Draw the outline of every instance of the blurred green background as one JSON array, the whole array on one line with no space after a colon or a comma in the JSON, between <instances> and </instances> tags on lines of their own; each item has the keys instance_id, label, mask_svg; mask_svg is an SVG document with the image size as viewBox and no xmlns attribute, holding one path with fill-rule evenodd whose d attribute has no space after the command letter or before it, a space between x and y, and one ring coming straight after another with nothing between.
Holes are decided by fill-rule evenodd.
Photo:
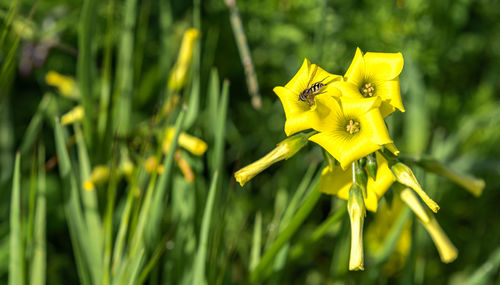
<instances>
[{"instance_id":1,"label":"blurred green background","mask_svg":"<svg viewBox=\"0 0 500 285\"><path fill-rule=\"evenodd\" d=\"M219 77L230 81L223 161L219 170L219 183L208 241L206 280L208 284L249 283L249 272L256 214L262 216L262 252L276 238L284 207L292 197L305 174L319 172L322 156L319 148L311 144L294 157L271 167L242 188L234 181L233 172L265 155L285 136L283 129L285 118L282 106L271 88L287 83L306 57L331 73L343 75L359 46L364 52L402 52L405 63L400 79L406 113L394 113L388 120L391 136L402 153L431 155L455 169L484 179L487 187L478 199L443 178L417 171L421 184L442 207L436 217L459 251L458 259L450 264L442 264L430 238L416 221L412 226L412 246L405 263L390 272L373 264L368 253L364 272L347 272L347 261L342 258L349 249L347 215L297 258L287 258L262 282L272 284L445 284L500 284L500 213L496 204L500 199L500 131L500 2L493 0L424 1L420 0L377 1L278 0L236 1L253 59L263 105L259 110L252 107L234 34L231 28L229 11L223 0L195 1L142 0L78 1L28 1L0 0L0 64L2 71L0 97L0 283L7 283L9 267L9 216L15 151L20 148L29 124L46 92L54 93L58 107L57 116L66 112L76 103L59 95L56 90L45 82L45 75L52 70L82 80L77 70L85 48L89 79L85 88L91 96L89 105L97 113L106 59L106 48L110 46L111 88L116 94L120 83L114 74L125 68L134 72L129 84L131 94L130 131L123 139L109 135L109 144L129 147L139 158L142 153L129 142L144 136L143 127L158 110L166 92L169 71L174 64L184 31L192 26L200 28L198 76L191 74L190 81L199 80L200 113L186 131L208 141L207 157L195 158L187 154L196 174L194 200L185 201L194 236L181 241L197 243L213 168L209 167L216 125L207 119L212 68L217 68ZM79 281L64 208L64 188L57 167L47 171L47 284L73 284ZM168 247L148 279L149 284L185 284L194 255L193 251L177 251ZM290 242L290 247L308 238L318 225L328 217L331 207L338 206L338 198L324 195ZM31 162L36 156L34 147L22 155L22 214L28 218ZM177 219L170 206L177 199L173 196L166 207L161 233L169 232L167 240L177 245L178 233L185 221ZM45 115L43 129L37 133L35 145L45 144L47 159L56 156L52 117ZM96 155L102 149L95 144L89 146L92 166L113 161L113 150ZM127 196L123 180L118 188L116 204L118 217ZM101 215L105 212L106 186L97 191ZM173 174L171 192L180 191L175 185L183 177L177 169ZM82 5L90 5L91 22L83 19ZM129 64L123 67L121 51L131 55ZM180 99L187 102L193 88L188 86ZM126 40L127 18L131 15L133 23ZM87 45L82 44L82 30L89 31ZM369 213L364 225L368 228L375 214ZM118 218L114 220L113 233L118 229ZM170 261L174 269L164 269ZM92 131L93 123L83 129Z\"/></svg>"}]
</instances>

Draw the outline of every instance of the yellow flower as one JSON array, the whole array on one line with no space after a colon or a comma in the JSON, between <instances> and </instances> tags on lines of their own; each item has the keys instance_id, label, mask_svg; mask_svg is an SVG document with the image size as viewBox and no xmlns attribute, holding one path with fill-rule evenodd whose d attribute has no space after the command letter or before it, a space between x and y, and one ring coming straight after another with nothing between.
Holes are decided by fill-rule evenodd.
<instances>
[{"instance_id":1,"label":"yellow flower","mask_svg":"<svg viewBox=\"0 0 500 285\"><path fill-rule=\"evenodd\" d=\"M325 105L329 106L330 111L327 117L317 123L315 129L320 132L309 139L317 143L330 153L335 159L339 161L343 169L346 169L352 162L361 158L380 149L382 145L392 143L387 128L378 108L380 105L380 98L376 97L362 100L345 97L335 98L327 96L316 99L327 101Z\"/></svg>"},{"instance_id":2,"label":"yellow flower","mask_svg":"<svg viewBox=\"0 0 500 285\"><path fill-rule=\"evenodd\" d=\"M191 64L194 49L197 37L198 37L198 31L193 28L187 30L184 34L183 38L176 63L172 69L170 75L168 85L171 91L177 91L181 89L184 85L186 80L188 71Z\"/></svg>"},{"instance_id":3,"label":"yellow flower","mask_svg":"<svg viewBox=\"0 0 500 285\"><path fill-rule=\"evenodd\" d=\"M95 186L95 184L99 184L103 183L107 181L110 175L110 172L108 167L103 165L98 165L93 169L91 174L88 180L86 180L83 184L84 189L88 191L90 191L94 190Z\"/></svg>"},{"instance_id":4,"label":"yellow flower","mask_svg":"<svg viewBox=\"0 0 500 285\"><path fill-rule=\"evenodd\" d=\"M396 108L403 112L405 111L402 103L399 80L399 76L404 65L404 61L401 53L377 53L367 52L364 56L358 47L356 53L352 62L344 77L345 81L334 82L333 85L342 91L343 96L358 98L364 98L379 97L383 100L380 107L383 117L385 117L394 111Z\"/></svg>"},{"instance_id":5,"label":"yellow flower","mask_svg":"<svg viewBox=\"0 0 500 285\"><path fill-rule=\"evenodd\" d=\"M73 99L79 99L79 92L75 81L73 77L62 75L54 71L50 71L46 74L45 79L47 84L58 88L59 92L64 96Z\"/></svg>"},{"instance_id":6,"label":"yellow flower","mask_svg":"<svg viewBox=\"0 0 500 285\"><path fill-rule=\"evenodd\" d=\"M378 167L376 179L374 179L368 176L366 196L364 199L364 203L367 209L373 212L377 212L378 201L395 181L395 178L388 166L388 162L378 152L376 156ZM347 200L349 197L349 190L352 185L352 166L345 170L344 170L339 166L334 166L333 169L328 166L323 170L319 188L321 192L332 195L336 195L340 198Z\"/></svg>"},{"instance_id":7,"label":"yellow flower","mask_svg":"<svg viewBox=\"0 0 500 285\"><path fill-rule=\"evenodd\" d=\"M300 69L295 75L284 87L280 86L274 88L273 90L281 100L285 113L286 118L285 127L285 132L287 137L300 131L312 128L318 120L328 114L329 110L326 106L321 106L316 99L321 96L320 94L335 96L341 96L339 90L332 88L330 83L342 79L339 75L330 74L315 64L311 64L309 60L305 59ZM315 83L317 88L312 88ZM304 91L309 90L309 92Z\"/></svg>"},{"instance_id":8,"label":"yellow flower","mask_svg":"<svg viewBox=\"0 0 500 285\"><path fill-rule=\"evenodd\" d=\"M307 144L309 135L301 133L288 138L287 138L281 142L270 152L266 155L260 159L249 165L237 171L234 175L237 181L242 186L258 174L273 164L282 160L285 160L293 156L303 147Z\"/></svg>"},{"instance_id":9,"label":"yellow flower","mask_svg":"<svg viewBox=\"0 0 500 285\"><path fill-rule=\"evenodd\" d=\"M83 119L84 115L84 110L82 106L79 105L77 106L65 114L61 117L61 124L64 125L73 124L71 123L79 122Z\"/></svg>"},{"instance_id":10,"label":"yellow flower","mask_svg":"<svg viewBox=\"0 0 500 285\"><path fill-rule=\"evenodd\" d=\"M449 263L455 260L458 255L458 251L442 229L432 213L424 208L421 204L419 200L412 190L405 188L400 194L401 198L412 210L416 215L420 222L425 228L431 237L439 253L442 262Z\"/></svg>"},{"instance_id":11,"label":"yellow flower","mask_svg":"<svg viewBox=\"0 0 500 285\"><path fill-rule=\"evenodd\" d=\"M195 155L200 156L206 152L207 148L207 144L202 140L196 137L189 135L185 133L180 133L178 140L178 144ZM175 132L175 128L169 127L166 131L165 135L166 135L165 139L163 143L163 150L165 153L168 152L169 148Z\"/></svg>"},{"instance_id":12,"label":"yellow flower","mask_svg":"<svg viewBox=\"0 0 500 285\"><path fill-rule=\"evenodd\" d=\"M152 156L151 156L147 158L144 164L145 164L145 166L146 172L151 173L152 173L155 171L156 171L160 174L163 172L164 168L162 164L158 164L156 157Z\"/></svg>"}]
</instances>

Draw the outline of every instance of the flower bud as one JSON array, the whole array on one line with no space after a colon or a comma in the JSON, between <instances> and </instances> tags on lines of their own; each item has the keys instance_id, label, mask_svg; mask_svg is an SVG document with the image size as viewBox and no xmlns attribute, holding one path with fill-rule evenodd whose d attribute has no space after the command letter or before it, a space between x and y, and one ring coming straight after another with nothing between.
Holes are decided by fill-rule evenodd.
<instances>
[{"instance_id":1,"label":"flower bud","mask_svg":"<svg viewBox=\"0 0 500 285\"><path fill-rule=\"evenodd\" d=\"M422 157L416 162L420 165L426 169L446 178L457 184L465 189L475 196L480 196L485 186L484 180L475 178L471 176L458 173L444 165L435 159L430 157Z\"/></svg>"},{"instance_id":2,"label":"flower bud","mask_svg":"<svg viewBox=\"0 0 500 285\"><path fill-rule=\"evenodd\" d=\"M171 71L168 85L170 90L177 91L181 89L185 84L186 79L189 68L191 64L194 49L197 37L198 37L198 31L192 28L187 30L184 34L183 38L176 63Z\"/></svg>"},{"instance_id":3,"label":"flower bud","mask_svg":"<svg viewBox=\"0 0 500 285\"><path fill-rule=\"evenodd\" d=\"M63 75L58 73L54 71L50 71L46 74L45 78L46 84L56 87L62 96L72 99L79 99L79 91L77 87L76 83L73 77Z\"/></svg>"},{"instance_id":4,"label":"flower bud","mask_svg":"<svg viewBox=\"0 0 500 285\"><path fill-rule=\"evenodd\" d=\"M202 140L196 137L189 135L185 133L180 133L178 140L179 145L195 155L200 156L206 152L207 148L207 144ZM164 153L168 152L171 143L175 132L175 128L170 127L166 129L165 139L163 145L163 149Z\"/></svg>"},{"instance_id":5,"label":"flower bud","mask_svg":"<svg viewBox=\"0 0 500 285\"><path fill-rule=\"evenodd\" d=\"M366 157L367 158L366 163L366 167L365 165L368 174L372 179L376 179L377 171L378 167L375 155L371 154Z\"/></svg>"},{"instance_id":6,"label":"flower bud","mask_svg":"<svg viewBox=\"0 0 500 285\"><path fill-rule=\"evenodd\" d=\"M411 169L407 166L401 162L397 162L390 168L395 176L397 181L402 184L411 188L415 191L431 210L436 213L439 209L439 207L435 201L433 201L421 187L413 173Z\"/></svg>"},{"instance_id":7,"label":"flower bud","mask_svg":"<svg viewBox=\"0 0 500 285\"><path fill-rule=\"evenodd\" d=\"M83 107L79 105L77 106L65 114L61 117L61 124L63 125L67 125L72 124L76 122L80 122L83 118L85 113Z\"/></svg>"},{"instance_id":8,"label":"flower bud","mask_svg":"<svg viewBox=\"0 0 500 285\"><path fill-rule=\"evenodd\" d=\"M349 270L364 270L364 262L363 239L363 229L364 219L366 215L366 211L364 203L362 191L360 187L353 183L349 191L348 207L348 211L350 219L351 229L351 245L349 265Z\"/></svg>"},{"instance_id":9,"label":"flower bud","mask_svg":"<svg viewBox=\"0 0 500 285\"><path fill-rule=\"evenodd\" d=\"M105 182L109 179L110 173L109 168L106 166L100 165L98 166L97 166L93 169L89 179L83 183L84 190L91 191L95 188L95 184L100 184Z\"/></svg>"},{"instance_id":10,"label":"flower bud","mask_svg":"<svg viewBox=\"0 0 500 285\"><path fill-rule=\"evenodd\" d=\"M300 133L293 136L287 138L281 142L270 152L266 155L260 159L249 165L239 170L234 174L236 179L240 184L242 186L258 174L273 164L282 160L285 160L293 156L308 143L308 135Z\"/></svg>"},{"instance_id":11,"label":"flower bud","mask_svg":"<svg viewBox=\"0 0 500 285\"><path fill-rule=\"evenodd\" d=\"M425 228L431 237L439 253L442 262L449 263L455 260L458 254L458 251L442 229L432 213L424 208L419 201L415 194L410 189L406 188L401 193L401 198L410 208L416 215L420 222Z\"/></svg>"},{"instance_id":12,"label":"flower bud","mask_svg":"<svg viewBox=\"0 0 500 285\"><path fill-rule=\"evenodd\" d=\"M152 156L148 158L147 158L145 162L145 166L146 172L151 173L152 173L155 171L157 171L160 175L163 171L163 165L159 165L157 160L156 157Z\"/></svg>"},{"instance_id":13,"label":"flower bud","mask_svg":"<svg viewBox=\"0 0 500 285\"><path fill-rule=\"evenodd\" d=\"M385 144L384 147L391 152L394 156L398 156L400 152L397 148L393 143L389 143L391 144Z\"/></svg>"}]
</instances>

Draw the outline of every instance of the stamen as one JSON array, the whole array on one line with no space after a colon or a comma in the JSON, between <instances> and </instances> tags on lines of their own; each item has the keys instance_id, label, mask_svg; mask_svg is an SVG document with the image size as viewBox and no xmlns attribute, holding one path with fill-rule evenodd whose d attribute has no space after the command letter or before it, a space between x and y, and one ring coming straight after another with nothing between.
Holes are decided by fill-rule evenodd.
<instances>
[{"instance_id":1,"label":"stamen","mask_svg":"<svg viewBox=\"0 0 500 285\"><path fill-rule=\"evenodd\" d=\"M375 92L375 88L373 84L371 83L367 83L361 86L360 91L363 97L371 97L373 96Z\"/></svg>"},{"instance_id":2,"label":"stamen","mask_svg":"<svg viewBox=\"0 0 500 285\"><path fill-rule=\"evenodd\" d=\"M351 119L350 121L349 119L349 123L350 124L346 125L346 131L350 134L358 133L360 130L360 126L359 122L355 121Z\"/></svg>"}]
</instances>

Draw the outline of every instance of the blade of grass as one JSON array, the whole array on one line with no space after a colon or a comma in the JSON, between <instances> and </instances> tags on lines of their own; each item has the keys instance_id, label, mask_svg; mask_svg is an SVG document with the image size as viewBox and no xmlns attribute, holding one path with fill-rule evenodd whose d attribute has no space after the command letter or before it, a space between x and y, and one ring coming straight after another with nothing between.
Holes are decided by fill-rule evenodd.
<instances>
[{"instance_id":1,"label":"blade of grass","mask_svg":"<svg viewBox=\"0 0 500 285\"><path fill-rule=\"evenodd\" d=\"M105 216L104 221L104 231L103 235L104 239L103 273L102 285L108 285L110 281L110 269L112 249L113 233L113 217L116 195L119 179L118 175L118 171L115 164L113 164L110 170L111 174L107 190L107 203Z\"/></svg>"},{"instance_id":2,"label":"blade of grass","mask_svg":"<svg viewBox=\"0 0 500 285\"><path fill-rule=\"evenodd\" d=\"M198 243L198 249L196 253L195 261L193 267L193 285L202 284L206 284L205 275L205 268L206 256L208 244L208 238L209 230L213 208L217 187L219 173L215 170L212 180L208 196L206 203L201 226L200 237Z\"/></svg>"},{"instance_id":3,"label":"blade of grass","mask_svg":"<svg viewBox=\"0 0 500 285\"><path fill-rule=\"evenodd\" d=\"M224 158L223 154L225 145L225 136L226 126L227 112L229 96L229 80L224 80L221 97L221 99L217 114L217 120L215 123L215 138L213 154L212 159L212 172L218 169L221 169L222 163Z\"/></svg>"},{"instance_id":4,"label":"blade of grass","mask_svg":"<svg viewBox=\"0 0 500 285\"><path fill-rule=\"evenodd\" d=\"M127 135L129 130L131 109L131 102L133 90L133 65L132 56L134 48L134 33L133 35L136 19L136 12L137 0L126 0L124 8L123 25L121 33L121 37L119 46L118 63L116 78L116 91L113 96L113 118L113 132L121 136Z\"/></svg>"},{"instance_id":5,"label":"blade of grass","mask_svg":"<svg viewBox=\"0 0 500 285\"><path fill-rule=\"evenodd\" d=\"M50 93L46 93L41 100L40 103L27 128L20 146L20 151L23 156L31 149L41 127L43 118L46 110L51 100L52 96Z\"/></svg>"},{"instance_id":6,"label":"blade of grass","mask_svg":"<svg viewBox=\"0 0 500 285\"><path fill-rule=\"evenodd\" d=\"M146 279L153 268L157 263L160 258L165 251L166 247L166 242L168 241L169 235L165 234L163 238L155 250L150 260L145 266L140 275L137 284L143 284L146 280Z\"/></svg>"},{"instance_id":7,"label":"blade of grass","mask_svg":"<svg viewBox=\"0 0 500 285\"><path fill-rule=\"evenodd\" d=\"M141 249L137 257L135 258L131 264L131 269L127 278L128 281L127 284L132 285L137 284L136 282L145 254L145 249ZM126 282L121 283L122 284Z\"/></svg>"},{"instance_id":8,"label":"blade of grass","mask_svg":"<svg viewBox=\"0 0 500 285\"><path fill-rule=\"evenodd\" d=\"M38 149L38 189L36 197L36 208L34 230L34 243L33 254L31 263L30 280L30 285L42 285L46 283L46 247L46 184L45 161L45 149L43 145L40 145Z\"/></svg>"},{"instance_id":9,"label":"blade of grass","mask_svg":"<svg viewBox=\"0 0 500 285\"><path fill-rule=\"evenodd\" d=\"M103 64L101 78L101 86L99 110L99 114L97 124L97 132L100 144L103 148L106 144L105 141L107 137L106 134L106 130L108 126L110 93L112 57L113 47L113 30L114 32L113 20L115 8L114 0L110 0L108 3L107 16L107 25L105 37ZM105 151L101 150L101 155Z\"/></svg>"},{"instance_id":10,"label":"blade of grass","mask_svg":"<svg viewBox=\"0 0 500 285\"><path fill-rule=\"evenodd\" d=\"M95 271L99 277L102 275L102 252L103 248L102 225L99 213L97 198L95 189L89 191L80 186L84 216L86 221L88 234L88 238L86 242L87 247L91 249L92 253L91 254L93 260L91 260L91 266L95 267ZM74 124L74 128L78 153L78 159L79 163L81 186L85 180L90 179L91 169L90 160L84 138L79 124Z\"/></svg>"},{"instance_id":11,"label":"blade of grass","mask_svg":"<svg viewBox=\"0 0 500 285\"><path fill-rule=\"evenodd\" d=\"M304 202L291 220L287 227L283 229L283 230L265 253L257 266L251 273L250 277L252 282L259 282L269 274L270 266L276 255L284 245L288 242L304 221L313 209L317 202L318 202L321 195L318 184L316 184L311 186L313 189L308 195Z\"/></svg>"},{"instance_id":12,"label":"blade of grass","mask_svg":"<svg viewBox=\"0 0 500 285\"><path fill-rule=\"evenodd\" d=\"M96 8L97 0L85 0L83 4L80 17L78 35L78 50L77 73L77 78L80 91L80 101L85 111L85 115L83 119L83 126L86 142L92 149L92 130L93 126L91 120L94 116L94 111L93 100L94 96L93 92L94 78L93 80L92 75L94 60L93 49L92 45L96 43L92 40L95 34L95 24L97 21L97 17Z\"/></svg>"},{"instance_id":13,"label":"blade of grass","mask_svg":"<svg viewBox=\"0 0 500 285\"><path fill-rule=\"evenodd\" d=\"M17 152L15 160L14 175L13 177L10 216L10 242L9 265L9 284L15 285L20 284L24 284L24 259L23 242L21 218L21 191L20 187L21 182L20 163L20 152Z\"/></svg>"},{"instance_id":14,"label":"blade of grass","mask_svg":"<svg viewBox=\"0 0 500 285\"><path fill-rule=\"evenodd\" d=\"M261 256L262 236L262 216L260 210L256 215L254 227L253 237L252 244L250 261L249 266L250 271L253 271L257 265L259 261Z\"/></svg>"},{"instance_id":15,"label":"blade of grass","mask_svg":"<svg viewBox=\"0 0 500 285\"><path fill-rule=\"evenodd\" d=\"M63 187L63 193L69 193L69 197L65 197L65 212L74 253L78 274L83 285L91 284L89 273L92 273L93 278L95 276L94 272L89 272L89 252L84 249L82 240L87 233L80 205L80 200L78 190L78 185L71 166L71 162L66 147L66 136L63 128L56 117L54 126L55 132L55 138L56 150L58 157L59 169L61 178L64 182Z\"/></svg>"},{"instance_id":16,"label":"blade of grass","mask_svg":"<svg viewBox=\"0 0 500 285\"><path fill-rule=\"evenodd\" d=\"M9 31L9 29L17 12L17 8L18 6L19 0L14 0L16 1L12 1L8 11L5 23L3 29L2 35L0 38L0 47L3 47L4 45L5 38L6 38Z\"/></svg>"},{"instance_id":17,"label":"blade of grass","mask_svg":"<svg viewBox=\"0 0 500 285\"><path fill-rule=\"evenodd\" d=\"M215 126L217 121L218 113L218 102L220 95L220 82L218 72L216 68L212 68L210 75L210 79L208 89L208 97L207 108L208 118L206 128L208 133L212 138L215 137L216 129L212 126Z\"/></svg>"},{"instance_id":18,"label":"blade of grass","mask_svg":"<svg viewBox=\"0 0 500 285\"><path fill-rule=\"evenodd\" d=\"M492 280L491 280L495 273L498 273L498 269L500 266L500 247L498 247L490 256L488 260L484 263L474 272L473 271L472 275L462 284L469 285L492 284Z\"/></svg>"}]
</instances>

